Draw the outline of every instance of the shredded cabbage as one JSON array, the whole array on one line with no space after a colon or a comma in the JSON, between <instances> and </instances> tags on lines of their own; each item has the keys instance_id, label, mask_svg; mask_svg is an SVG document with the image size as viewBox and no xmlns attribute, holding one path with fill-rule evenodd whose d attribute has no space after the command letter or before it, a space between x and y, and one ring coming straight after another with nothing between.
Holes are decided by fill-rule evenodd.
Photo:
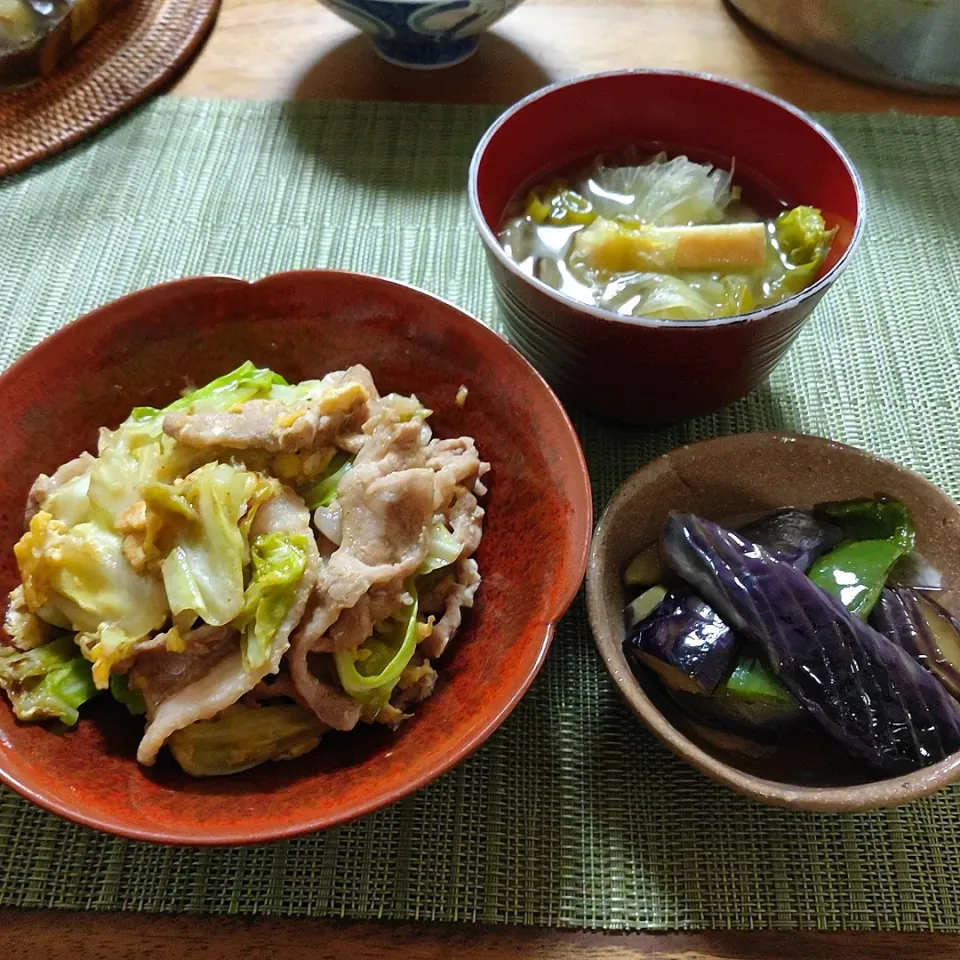
<instances>
[{"instance_id":1,"label":"shredded cabbage","mask_svg":"<svg viewBox=\"0 0 960 960\"><path fill-rule=\"evenodd\" d=\"M351 469L352 459L346 454L338 451L327 467L302 493L303 498L309 510L313 510L319 507L325 507L330 505L336 497L339 484L344 475Z\"/></svg>"},{"instance_id":2,"label":"shredded cabbage","mask_svg":"<svg viewBox=\"0 0 960 960\"><path fill-rule=\"evenodd\" d=\"M244 595L243 607L234 624L243 632L243 655L245 668L256 671L269 661L271 645L278 629L286 618L295 598L298 586L307 565L307 534L297 533L276 532L256 537L251 544L252 574Z\"/></svg>"},{"instance_id":3,"label":"shredded cabbage","mask_svg":"<svg viewBox=\"0 0 960 960\"><path fill-rule=\"evenodd\" d=\"M109 689L112 696L115 700L127 707L130 714L136 716L143 715L146 711L146 705L142 693L135 688L130 687L127 674L112 674L109 683Z\"/></svg>"},{"instance_id":4,"label":"shredded cabbage","mask_svg":"<svg viewBox=\"0 0 960 960\"><path fill-rule=\"evenodd\" d=\"M334 652L333 657L340 681L345 691L356 700L365 705L380 708L387 703L404 670L413 656L418 642L417 616L419 603L415 587L411 583L407 591L412 597L412 603L407 607L403 618L392 623L390 630L376 633L356 649Z\"/></svg>"},{"instance_id":5,"label":"shredded cabbage","mask_svg":"<svg viewBox=\"0 0 960 960\"><path fill-rule=\"evenodd\" d=\"M421 566L417 571L418 576L428 574L451 564L457 560L462 552L464 545L449 531L442 519L435 519L427 531L427 554Z\"/></svg>"},{"instance_id":6,"label":"shredded cabbage","mask_svg":"<svg viewBox=\"0 0 960 960\"><path fill-rule=\"evenodd\" d=\"M71 637L66 636L23 653L11 647L0 648L0 684L9 694L15 715L21 720L59 719L68 725L74 725L78 718L78 707L98 693L91 675L91 666L81 655Z\"/></svg>"},{"instance_id":7,"label":"shredded cabbage","mask_svg":"<svg viewBox=\"0 0 960 960\"><path fill-rule=\"evenodd\" d=\"M277 483L255 473L224 463L209 463L189 475L173 489L196 513L197 521L186 524L180 537L161 565L164 587L171 612L176 616L189 611L213 626L227 624L239 615L244 603L243 571L248 547L240 521L277 492Z\"/></svg>"},{"instance_id":8,"label":"shredded cabbage","mask_svg":"<svg viewBox=\"0 0 960 960\"><path fill-rule=\"evenodd\" d=\"M187 773L196 776L210 776L227 775L249 769L269 760L293 759L314 749L327 729L314 715L298 704L276 704L243 709L238 707L216 719L195 722L173 734L168 742L175 759Z\"/></svg>"},{"instance_id":9,"label":"shredded cabbage","mask_svg":"<svg viewBox=\"0 0 960 960\"><path fill-rule=\"evenodd\" d=\"M725 218L727 208L736 195L732 183L734 172L692 162L683 155L668 160L666 153L659 153L638 166L605 166L600 159L581 187L581 192L598 216L610 219L625 217L643 223L665 226L720 223Z\"/></svg>"},{"instance_id":10,"label":"shredded cabbage","mask_svg":"<svg viewBox=\"0 0 960 960\"><path fill-rule=\"evenodd\" d=\"M98 687L105 689L111 665L124 657L135 642L161 627L167 617L167 606L162 585L151 577L138 574L124 557L121 537L114 531L88 521L70 528L43 510L32 518L29 530L13 548L20 570L27 607L39 615L79 632L77 642L94 665L94 678Z\"/></svg>"}]
</instances>

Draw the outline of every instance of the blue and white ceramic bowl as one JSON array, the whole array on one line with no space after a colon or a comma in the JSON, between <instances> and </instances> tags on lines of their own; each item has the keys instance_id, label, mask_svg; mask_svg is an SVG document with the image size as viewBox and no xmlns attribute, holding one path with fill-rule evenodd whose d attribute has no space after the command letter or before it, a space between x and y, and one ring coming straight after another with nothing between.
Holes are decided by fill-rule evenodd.
<instances>
[{"instance_id":1,"label":"blue and white ceramic bowl","mask_svg":"<svg viewBox=\"0 0 960 960\"><path fill-rule=\"evenodd\" d=\"M429 69L451 66L468 58L478 47L478 35L519 4L523 0L319 0L325 5L352 24L371 35L378 53L388 61L408 68Z\"/></svg>"}]
</instances>

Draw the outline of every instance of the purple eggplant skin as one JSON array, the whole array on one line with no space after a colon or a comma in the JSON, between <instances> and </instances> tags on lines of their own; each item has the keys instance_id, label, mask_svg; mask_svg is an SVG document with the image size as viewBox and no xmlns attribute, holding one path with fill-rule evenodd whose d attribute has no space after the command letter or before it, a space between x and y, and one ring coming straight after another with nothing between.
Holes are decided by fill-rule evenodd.
<instances>
[{"instance_id":1,"label":"purple eggplant skin","mask_svg":"<svg viewBox=\"0 0 960 960\"><path fill-rule=\"evenodd\" d=\"M738 533L744 538L762 546L778 559L790 564L805 573L819 557L831 551L843 539L843 532L836 526L818 519L811 513L787 507L769 514L739 529Z\"/></svg>"},{"instance_id":2,"label":"purple eggplant skin","mask_svg":"<svg viewBox=\"0 0 960 960\"><path fill-rule=\"evenodd\" d=\"M739 638L710 607L685 586L680 585L669 592L660 605L638 624L630 624L623 647L625 656L636 673L641 664L654 669L671 689L710 696L729 672L740 644ZM778 557L804 571L821 555L834 547L842 535L838 528L817 520L810 513L785 508L763 517L745 527L751 538L765 547Z\"/></svg>"},{"instance_id":3,"label":"purple eggplant skin","mask_svg":"<svg viewBox=\"0 0 960 960\"><path fill-rule=\"evenodd\" d=\"M925 668L929 669L926 654L921 650L920 633L922 629L909 598L899 588L884 588L869 619L869 623L880 633L899 646Z\"/></svg>"},{"instance_id":4,"label":"purple eggplant skin","mask_svg":"<svg viewBox=\"0 0 960 960\"><path fill-rule=\"evenodd\" d=\"M960 623L936 601L918 591L898 586L883 590L871 616L870 623L879 632L903 649L942 683L955 699L960 700Z\"/></svg>"},{"instance_id":5,"label":"purple eggplant skin","mask_svg":"<svg viewBox=\"0 0 960 960\"><path fill-rule=\"evenodd\" d=\"M711 694L728 672L739 643L737 636L708 605L683 587L670 591L650 615L634 627L624 642L624 654L635 674L642 665L652 668L671 689L704 695Z\"/></svg>"},{"instance_id":6,"label":"purple eggplant skin","mask_svg":"<svg viewBox=\"0 0 960 960\"><path fill-rule=\"evenodd\" d=\"M847 611L840 602L822 590L800 572L739 535L692 515L671 514L664 529L662 543L665 561L730 624L762 649L779 679L830 735L875 770L894 775L928 766L960 750L960 704L953 700L939 682L898 646Z\"/></svg>"}]
</instances>

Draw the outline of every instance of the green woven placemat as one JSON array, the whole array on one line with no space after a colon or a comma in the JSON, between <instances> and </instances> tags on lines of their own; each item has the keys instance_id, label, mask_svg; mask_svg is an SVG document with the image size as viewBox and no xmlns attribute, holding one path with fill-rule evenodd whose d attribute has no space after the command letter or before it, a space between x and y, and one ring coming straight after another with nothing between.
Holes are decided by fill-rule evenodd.
<instances>
[{"instance_id":1,"label":"green woven placemat","mask_svg":"<svg viewBox=\"0 0 960 960\"><path fill-rule=\"evenodd\" d=\"M801 927L960 931L960 787L898 810L858 816L815 816L765 809L710 783L658 746L621 704L601 670L579 601L562 624L544 672L517 710L484 749L441 780L384 812L325 834L264 848L197 852L125 842L62 822L7 792L0 794L0 904L20 906L508 922L614 928ZM127 291L187 274L221 272L251 277L293 267L339 266L400 278L446 296L496 327L498 321L482 255L466 208L464 185L469 155L495 109L334 104L300 106L160 100L98 138L26 175L0 183L0 366L8 363L69 319ZM900 460L960 497L960 321L960 120L886 115L824 118L858 163L868 188L871 224L857 260L766 386L725 412L665 430L615 429L578 417L599 508L636 466L680 443L729 432L782 426L829 436Z\"/></svg>"}]
</instances>

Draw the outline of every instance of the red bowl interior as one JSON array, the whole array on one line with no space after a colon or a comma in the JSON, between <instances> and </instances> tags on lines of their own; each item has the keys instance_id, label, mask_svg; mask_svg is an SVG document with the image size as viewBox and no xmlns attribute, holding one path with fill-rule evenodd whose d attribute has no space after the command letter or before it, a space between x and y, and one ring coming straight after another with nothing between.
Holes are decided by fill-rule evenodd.
<instances>
[{"instance_id":1,"label":"red bowl interior","mask_svg":"<svg viewBox=\"0 0 960 960\"><path fill-rule=\"evenodd\" d=\"M592 76L544 88L506 112L488 132L476 151L471 172L471 196L487 231L481 230L488 245L497 252L496 234L508 204L517 191L547 174L607 152L633 145L650 151L661 150L728 167L732 160L745 181L754 183L785 203L819 206L829 224L841 227L825 268L828 272L846 252L863 220L862 188L854 168L832 136L796 108L762 91L704 75L638 70Z\"/></svg>"},{"instance_id":2,"label":"red bowl interior","mask_svg":"<svg viewBox=\"0 0 960 960\"><path fill-rule=\"evenodd\" d=\"M435 412L432 421L437 436L472 435L492 467L484 535L477 557L484 579L474 608L441 664L438 691L398 733L369 728L326 737L318 750L298 760L268 765L232 777L203 780L188 777L167 757L148 771L133 759L142 725L104 697L87 707L77 728L64 734L14 720L5 697L0 704L0 778L21 793L60 815L101 829L146 840L196 844L245 843L287 837L341 823L395 801L441 774L479 745L505 718L538 672L558 619L572 600L583 576L592 524L589 478L575 432L558 401L526 361L493 332L446 302L388 280L330 271L279 274L254 284L227 278L193 278L134 293L77 321L35 348L0 378L0 404L6 429L0 451L0 589L7 592L18 580L11 547L21 534L25 495L34 478L95 444L97 428L119 423L134 405L169 403L188 380L199 384L248 360L275 368L293 382L361 361L371 369L381 391L414 392ZM470 390L463 408L453 402L461 383Z\"/></svg>"}]
</instances>

